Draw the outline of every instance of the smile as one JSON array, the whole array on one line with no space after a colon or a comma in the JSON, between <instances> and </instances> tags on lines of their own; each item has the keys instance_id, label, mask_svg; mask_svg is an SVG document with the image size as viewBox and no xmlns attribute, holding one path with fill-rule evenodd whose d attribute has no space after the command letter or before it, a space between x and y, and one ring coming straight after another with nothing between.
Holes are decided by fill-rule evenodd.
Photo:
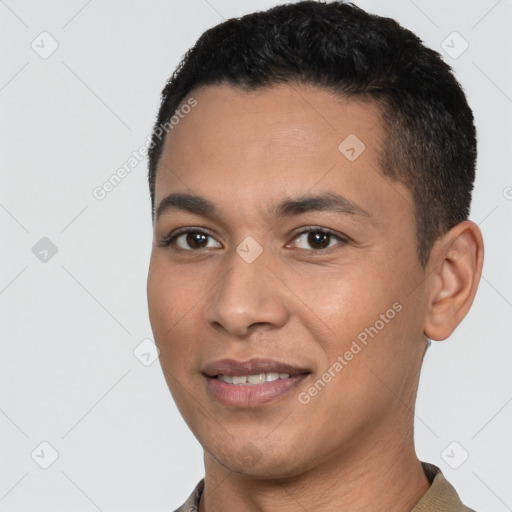
<instances>
[{"instance_id":1,"label":"smile","mask_svg":"<svg viewBox=\"0 0 512 512\"><path fill-rule=\"evenodd\" d=\"M251 375L242 375L238 376L224 375L218 375L216 378L224 382L229 384L240 385L257 385L278 380L279 379L289 379L290 375L286 373L280 373L271 372L267 373L262 373Z\"/></svg>"},{"instance_id":2,"label":"smile","mask_svg":"<svg viewBox=\"0 0 512 512\"><path fill-rule=\"evenodd\" d=\"M279 398L283 398L288 395L307 377L311 374L311 370L303 366L265 358L255 358L243 361L229 358L210 362L202 366L202 373L205 378L206 392L213 401L229 407L240 408L250 408L257 407Z\"/></svg>"}]
</instances>

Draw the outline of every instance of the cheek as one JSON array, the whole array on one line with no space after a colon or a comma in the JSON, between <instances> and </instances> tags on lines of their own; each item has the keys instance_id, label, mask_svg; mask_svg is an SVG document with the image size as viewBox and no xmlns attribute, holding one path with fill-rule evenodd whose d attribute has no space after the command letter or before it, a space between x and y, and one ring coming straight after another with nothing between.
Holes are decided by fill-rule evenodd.
<instances>
[{"instance_id":1,"label":"cheek","mask_svg":"<svg viewBox=\"0 0 512 512\"><path fill-rule=\"evenodd\" d=\"M192 308L195 296L193 290L194 280L188 281L182 277L179 270L171 266L161 254L152 255L148 274L147 289L148 309L150 320L155 336L161 338L170 334L169 330L180 322Z\"/></svg>"},{"instance_id":2,"label":"cheek","mask_svg":"<svg viewBox=\"0 0 512 512\"><path fill-rule=\"evenodd\" d=\"M160 255L155 255L151 260L148 276L147 288L148 312L155 342L160 351L160 362L163 370L181 381L197 371L197 347L203 336L202 330L203 326L198 320L198 315L203 305L206 287L201 279L185 274L176 268L172 268L166 259ZM167 379L171 387L172 380Z\"/></svg>"},{"instance_id":3,"label":"cheek","mask_svg":"<svg viewBox=\"0 0 512 512\"><path fill-rule=\"evenodd\" d=\"M159 345L164 332L172 323L172 318L174 309L172 306L172 298L168 291L169 279L163 273L157 262L156 264L152 256L148 275L147 290L148 311L150 321L155 338L155 342Z\"/></svg>"},{"instance_id":4,"label":"cheek","mask_svg":"<svg viewBox=\"0 0 512 512\"><path fill-rule=\"evenodd\" d=\"M177 343L183 334L183 329L187 319L187 305L186 294L182 288L182 284L173 271L156 257L152 257L148 275L147 290L148 312L155 342L160 351L160 361L164 371L175 372L172 364L177 358L179 352L186 347L186 343Z\"/></svg>"},{"instance_id":5,"label":"cheek","mask_svg":"<svg viewBox=\"0 0 512 512\"><path fill-rule=\"evenodd\" d=\"M410 296L410 276L406 276L397 263L385 265L352 265L347 268L327 269L321 274L304 276L296 282L295 290L304 303L302 323L308 318L310 323L307 327L326 355L327 364L332 367L340 355L344 360L342 373L351 377L346 381L341 378L336 381L346 390L359 395L363 388L380 388L384 386L378 377L391 384L400 380L412 357L419 357L421 346L419 339L421 332L418 311ZM350 389L356 381L360 390ZM375 389L370 394L375 394Z\"/></svg>"},{"instance_id":6,"label":"cheek","mask_svg":"<svg viewBox=\"0 0 512 512\"><path fill-rule=\"evenodd\" d=\"M386 313L397 299L398 294L389 283L384 281L377 271L373 271L364 265L348 265L337 268L332 267L323 269L320 273L317 269L308 275L301 274L300 278L292 285L297 295L301 300L303 311L302 319L312 318L309 329L316 331L315 336L324 345L324 349L334 357L345 350L352 340L357 338L359 334L379 320L379 315Z\"/></svg>"},{"instance_id":7,"label":"cheek","mask_svg":"<svg viewBox=\"0 0 512 512\"><path fill-rule=\"evenodd\" d=\"M368 287L361 286L356 290L347 285L347 289L358 292L341 296L346 300L336 305L326 306L326 310L330 307L332 323L337 322L334 331L340 335L325 348L331 362L341 356L343 369L338 374L343 377L336 381L337 392L330 396L336 404L341 396L351 410L357 410L362 416L381 415L387 414L389 409L404 403L411 403L414 397L407 395L414 386L418 364L421 360L423 345L421 341L421 323L417 305L411 301L408 295L409 288L404 287L395 274L395 280L373 278L368 283ZM332 291L331 296L336 297Z\"/></svg>"},{"instance_id":8,"label":"cheek","mask_svg":"<svg viewBox=\"0 0 512 512\"><path fill-rule=\"evenodd\" d=\"M152 257L148 277L147 288L148 312L155 342L160 352L159 360L165 380L178 409L184 417L188 416L191 398L195 393L190 388L193 359L193 346L189 339L194 335L194 325L190 318L187 295L182 288L182 283L175 271L170 271L167 264Z\"/></svg>"}]
</instances>

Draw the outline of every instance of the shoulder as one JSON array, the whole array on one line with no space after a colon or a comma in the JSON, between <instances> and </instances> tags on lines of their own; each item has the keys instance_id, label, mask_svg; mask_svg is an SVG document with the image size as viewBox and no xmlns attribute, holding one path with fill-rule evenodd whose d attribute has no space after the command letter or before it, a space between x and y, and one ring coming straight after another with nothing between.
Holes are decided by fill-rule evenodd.
<instances>
[{"instance_id":1,"label":"shoulder","mask_svg":"<svg viewBox=\"0 0 512 512\"><path fill-rule=\"evenodd\" d=\"M198 512L200 498L202 494L204 487L204 477L198 483L192 492L183 505L182 505L177 509L173 512Z\"/></svg>"},{"instance_id":2,"label":"shoulder","mask_svg":"<svg viewBox=\"0 0 512 512\"><path fill-rule=\"evenodd\" d=\"M411 512L476 512L465 506L460 499L455 489L448 481L438 467L427 463L422 463L426 476L431 482L431 486Z\"/></svg>"}]
</instances>

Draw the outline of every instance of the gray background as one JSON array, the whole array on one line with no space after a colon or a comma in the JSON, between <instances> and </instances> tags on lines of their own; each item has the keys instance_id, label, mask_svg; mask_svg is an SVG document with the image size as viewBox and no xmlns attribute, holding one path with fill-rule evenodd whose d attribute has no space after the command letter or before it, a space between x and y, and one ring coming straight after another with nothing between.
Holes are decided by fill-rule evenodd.
<instances>
[{"instance_id":1,"label":"gray background","mask_svg":"<svg viewBox=\"0 0 512 512\"><path fill-rule=\"evenodd\" d=\"M226 18L275 5L277 1L191 0L186 2L73 0L47 2L0 0L0 90L1 148L0 227L2 235L2 264L0 270L0 511L170 511L182 503L203 474L202 451L175 408L153 353L145 290L152 235L145 159L101 201L92 194L145 143L156 113L161 89L181 56L203 30ZM485 265L474 307L449 341L434 344L426 357L417 406L416 437L419 458L438 464L467 505L484 512L512 510L511 459L512 398L510 325L512 306L511 240L512 200L511 148L512 92L511 52L512 0L447 1L407 0L380 2L376 0L356 2L373 12L394 17L442 54L454 68L474 110L479 134L478 175L471 218L481 226L486 243Z\"/></svg>"}]
</instances>

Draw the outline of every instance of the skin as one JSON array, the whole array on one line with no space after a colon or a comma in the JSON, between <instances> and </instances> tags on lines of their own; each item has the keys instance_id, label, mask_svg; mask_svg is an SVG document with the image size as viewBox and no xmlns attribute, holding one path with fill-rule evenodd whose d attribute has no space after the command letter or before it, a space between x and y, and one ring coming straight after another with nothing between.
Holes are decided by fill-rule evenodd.
<instances>
[{"instance_id":1,"label":"skin","mask_svg":"<svg viewBox=\"0 0 512 512\"><path fill-rule=\"evenodd\" d=\"M449 336L468 311L475 294L482 265L483 245L480 231L470 220L457 225L435 243L425 269L418 260L412 193L404 186L383 176L377 160L384 136L377 105L340 98L322 89L297 84L275 86L250 92L221 84L192 91L198 105L168 134L157 174L155 205L174 192L197 194L216 204L219 216L210 217L169 209L154 222L154 242L148 278L148 303L150 319L165 378L182 416L204 449L205 487L199 510L208 512L232 510L256 511L321 510L373 511L377 502L381 510L410 511L430 487L415 453L413 438L414 405L427 336L438 341ZM201 369L205 363L224 358L246 360L256 357L269 358L308 368L312 372L297 389L262 406L239 410L217 403L208 395ZM368 214L313 211L281 218L271 216L268 209L288 197L334 192L356 204ZM323 389L306 404L299 403L298 394L307 390L349 349L353 340L397 303L403 307ZM181 227L204 228L210 236L205 239L183 236L166 248L158 242ZM337 147L351 133L365 143L365 150L352 162ZM263 252L249 264L235 250L248 235L258 242ZM303 231L314 228L333 231L347 241L328 236L324 246Z\"/></svg>"}]
</instances>

